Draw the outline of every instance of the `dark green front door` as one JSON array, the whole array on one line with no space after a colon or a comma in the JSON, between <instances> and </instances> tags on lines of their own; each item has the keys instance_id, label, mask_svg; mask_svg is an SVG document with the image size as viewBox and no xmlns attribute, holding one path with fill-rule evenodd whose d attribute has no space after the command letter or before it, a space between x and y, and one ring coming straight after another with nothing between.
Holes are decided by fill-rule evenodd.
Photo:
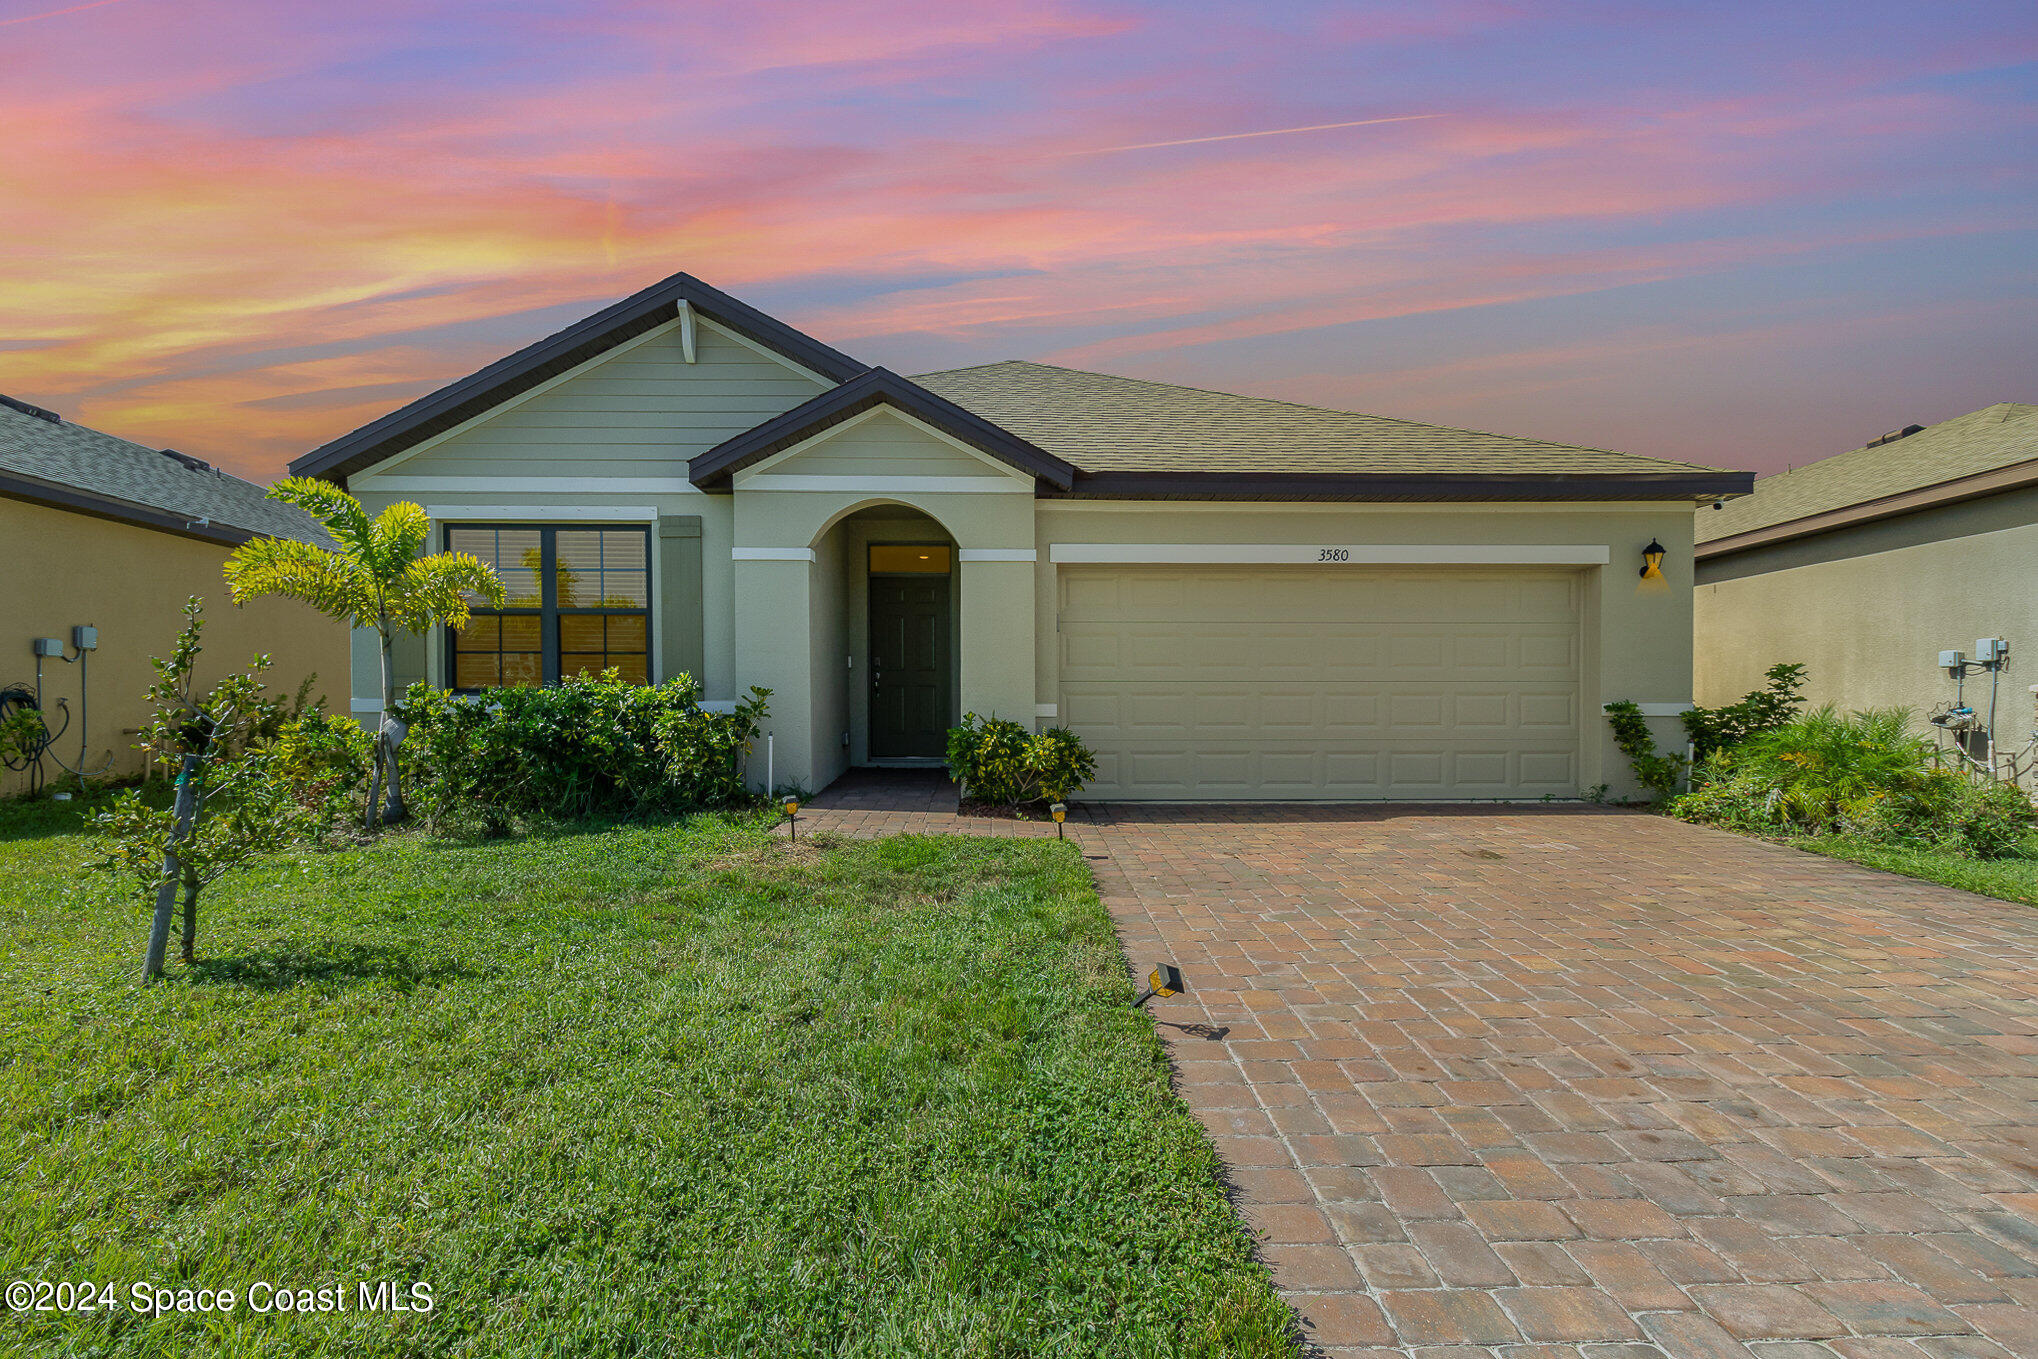
<instances>
[{"instance_id":1,"label":"dark green front door","mask_svg":"<svg viewBox=\"0 0 2038 1359\"><path fill-rule=\"evenodd\" d=\"M871 758L943 757L949 720L950 666L949 576L873 576L869 578L869 606L871 673L869 752Z\"/></svg>"}]
</instances>

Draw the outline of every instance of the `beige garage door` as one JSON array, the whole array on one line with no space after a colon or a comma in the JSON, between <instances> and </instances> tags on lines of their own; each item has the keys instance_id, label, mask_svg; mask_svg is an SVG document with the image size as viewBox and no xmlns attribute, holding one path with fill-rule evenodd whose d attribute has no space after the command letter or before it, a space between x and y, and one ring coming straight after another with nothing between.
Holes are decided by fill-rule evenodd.
<instances>
[{"instance_id":1,"label":"beige garage door","mask_svg":"<svg viewBox=\"0 0 2038 1359\"><path fill-rule=\"evenodd\" d=\"M1097 751L1100 774L1084 796L1155 800L1516 798L1578 795L1581 575L1561 570L1404 567L1064 567L1060 569L1061 718Z\"/></svg>"}]
</instances>

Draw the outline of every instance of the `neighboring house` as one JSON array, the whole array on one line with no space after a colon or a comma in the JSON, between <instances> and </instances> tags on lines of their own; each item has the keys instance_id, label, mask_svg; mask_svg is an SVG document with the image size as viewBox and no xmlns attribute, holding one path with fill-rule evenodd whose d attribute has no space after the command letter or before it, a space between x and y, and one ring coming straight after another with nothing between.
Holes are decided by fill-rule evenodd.
<instances>
[{"instance_id":1,"label":"neighboring house","mask_svg":"<svg viewBox=\"0 0 2038 1359\"><path fill-rule=\"evenodd\" d=\"M292 470L342 482L374 509L403 498L426 505L440 546L475 552L506 575L512 607L400 652L402 678L461 688L536 682L609 665L634 678L697 674L712 701L767 686L776 778L818 789L852 765L940 758L944 731L967 711L1075 729L1100 756L1089 797L1150 799L1573 798L1601 783L1630 787L1599 707L1614 697L1651 703L1669 738L1690 695L1690 560L1694 506L1747 490L1750 474L1016 362L906 378L861 363L682 273L296 460ZM374 654L356 639L355 710L377 708ZM1665 547L1664 579L1639 580L1644 547Z\"/></svg>"},{"instance_id":2,"label":"neighboring house","mask_svg":"<svg viewBox=\"0 0 2038 1359\"><path fill-rule=\"evenodd\" d=\"M2016 748L2031 738L2033 685L2038 683L2038 405L2000 403L1926 427L1909 426L1859 449L1759 479L1752 495L1699 515L1695 606L1697 698L1708 706L1726 702L1759 685L1764 669L1781 660L1809 666L1808 698L1849 709L1902 706L1923 718L1955 697L1955 684L1937 664L1941 651L1973 652L1976 638L2002 636L2012 648L1999 682L1998 747ZM1967 680L1969 703L1985 713L1990 677Z\"/></svg>"},{"instance_id":3,"label":"neighboring house","mask_svg":"<svg viewBox=\"0 0 2038 1359\"><path fill-rule=\"evenodd\" d=\"M7 588L0 595L0 687L36 689L36 638L61 641L64 656L40 659L44 704L52 729L70 723L41 764L45 778L61 777L61 765L126 777L142 771L142 754L133 748L149 710L143 697L155 678L149 659L167 654L182 625L181 608L194 593L205 600L207 621L199 677L208 681L245 666L258 653L273 656L272 685L289 693L308 675L320 676L316 689L345 704L347 645L345 627L295 602L267 599L236 610L222 578L223 561L234 546L260 534L327 542L321 527L299 511L266 498L262 488L181 453L152 449L71 422L24 402L0 396L0 540L8 547ZM27 790L28 772L0 769L0 796ZM96 628L98 646L80 660L73 629Z\"/></svg>"}]
</instances>

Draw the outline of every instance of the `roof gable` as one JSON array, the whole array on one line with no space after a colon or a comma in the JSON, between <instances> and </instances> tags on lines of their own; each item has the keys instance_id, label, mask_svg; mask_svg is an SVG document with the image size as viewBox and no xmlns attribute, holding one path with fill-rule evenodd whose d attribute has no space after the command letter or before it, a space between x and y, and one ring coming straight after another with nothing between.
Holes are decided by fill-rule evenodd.
<instances>
[{"instance_id":1,"label":"roof gable","mask_svg":"<svg viewBox=\"0 0 2038 1359\"><path fill-rule=\"evenodd\" d=\"M443 433L544 382L572 370L612 348L678 317L682 303L734 332L788 358L831 381L840 382L866 371L862 364L685 273L678 273L292 461L291 472L342 481L439 433Z\"/></svg>"},{"instance_id":2,"label":"roof gable","mask_svg":"<svg viewBox=\"0 0 2038 1359\"><path fill-rule=\"evenodd\" d=\"M688 475L702 489L727 490L734 475L880 405L888 405L1006 465L1066 492L1073 484L1077 468L958 405L886 369L874 368L755 428L733 438L691 461Z\"/></svg>"}]
</instances>

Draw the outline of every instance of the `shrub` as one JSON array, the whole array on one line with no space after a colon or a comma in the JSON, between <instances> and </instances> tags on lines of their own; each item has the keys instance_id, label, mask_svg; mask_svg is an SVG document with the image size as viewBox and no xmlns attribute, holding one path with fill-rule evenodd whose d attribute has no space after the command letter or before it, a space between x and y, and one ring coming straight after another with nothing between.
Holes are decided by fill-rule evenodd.
<instances>
[{"instance_id":1,"label":"shrub","mask_svg":"<svg viewBox=\"0 0 2038 1359\"><path fill-rule=\"evenodd\" d=\"M339 821L351 818L361 811L372 766L373 737L352 719L312 708L282 722L269 753L268 776L281 782L290 798L303 810L316 833L325 834Z\"/></svg>"},{"instance_id":2,"label":"shrub","mask_svg":"<svg viewBox=\"0 0 2038 1359\"><path fill-rule=\"evenodd\" d=\"M1697 787L1673 807L1679 817L1760 833L1847 834L1874 841L1987 857L2022 853L2038 816L2027 797L2011 785L1972 781L1966 774L1938 766L1931 742L1909 731L1909 715L1900 709L1874 710L1844 715L1827 705L1716 754L1701 768Z\"/></svg>"},{"instance_id":3,"label":"shrub","mask_svg":"<svg viewBox=\"0 0 2038 1359\"><path fill-rule=\"evenodd\" d=\"M1026 768L1035 780L1041 799L1051 802L1064 802L1096 775L1096 759L1074 732L1064 727L1055 727L1039 733L1028 742L1025 757Z\"/></svg>"},{"instance_id":4,"label":"shrub","mask_svg":"<svg viewBox=\"0 0 2038 1359\"><path fill-rule=\"evenodd\" d=\"M471 812L490 830L502 830L520 816L575 818L603 812L677 812L738 803L747 798L741 767L762 722L769 691L758 689L730 715L702 710L699 683L686 675L656 686L627 685L613 668L596 678L576 676L545 688L504 688L473 696L454 695L418 683L396 706L396 714L410 729L400 751L415 778L414 799L434 825Z\"/></svg>"},{"instance_id":5,"label":"shrub","mask_svg":"<svg viewBox=\"0 0 2038 1359\"><path fill-rule=\"evenodd\" d=\"M1681 715L1681 721L1693 748L1692 758L1701 762L1721 750L1736 746L1753 736L1779 727L1798 714L1803 704L1801 692L1806 679L1806 667L1801 664L1779 663L1766 670L1766 687L1749 693L1735 703L1714 709L1696 708Z\"/></svg>"},{"instance_id":6,"label":"shrub","mask_svg":"<svg viewBox=\"0 0 2038 1359\"><path fill-rule=\"evenodd\" d=\"M1622 700L1603 705L1617 744L1628 760L1638 783L1665 799L1673 795L1684 775L1687 761L1681 755L1660 753L1639 706L1632 701Z\"/></svg>"},{"instance_id":7,"label":"shrub","mask_svg":"<svg viewBox=\"0 0 2038 1359\"><path fill-rule=\"evenodd\" d=\"M1095 758L1075 733L1067 728L1055 728L1031 735L1018 723L971 713L947 734L948 769L967 797L990 804L1009 805L1038 801L1065 801L1077 793L1096 772Z\"/></svg>"}]
</instances>

